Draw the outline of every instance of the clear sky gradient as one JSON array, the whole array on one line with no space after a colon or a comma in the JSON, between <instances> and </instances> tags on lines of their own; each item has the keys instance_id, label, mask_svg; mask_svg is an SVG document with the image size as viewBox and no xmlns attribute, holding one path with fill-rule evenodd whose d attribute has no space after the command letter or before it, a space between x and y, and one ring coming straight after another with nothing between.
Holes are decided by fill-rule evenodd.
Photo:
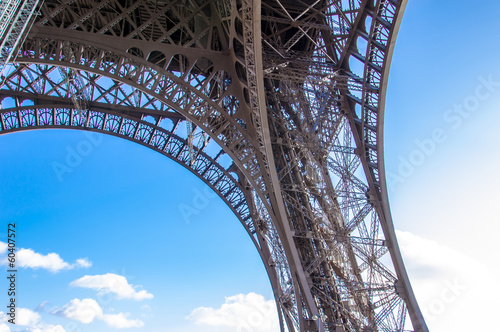
<instances>
[{"instance_id":1,"label":"clear sky gradient","mask_svg":"<svg viewBox=\"0 0 500 332\"><path fill-rule=\"evenodd\" d=\"M169 159L142 146L114 137L67 130L39 130L0 136L0 241L6 242L7 223L16 222L17 242L27 266L19 270L18 288L19 324L10 331L76 332L117 330L167 332L207 331L232 332L249 326L253 332L277 332L277 321L272 312L273 298L267 275L250 239L232 212L193 175ZM497 237L500 230L498 212L500 180L498 173L500 137L497 130L500 119L500 19L500 2L492 0L479 2L410 0L403 19L393 58L389 81L385 116L385 163L389 179L389 195L400 244L415 292L432 331L494 331L496 326L499 275ZM88 149L81 158L71 159L71 172L60 173L55 165L64 164L79 147ZM0 286L0 311L5 311L7 284L3 277ZM187 205L198 212L186 218L182 212ZM9 330L0 321L0 332ZM0 252L5 258L5 249L0 245Z\"/></svg>"}]
</instances>

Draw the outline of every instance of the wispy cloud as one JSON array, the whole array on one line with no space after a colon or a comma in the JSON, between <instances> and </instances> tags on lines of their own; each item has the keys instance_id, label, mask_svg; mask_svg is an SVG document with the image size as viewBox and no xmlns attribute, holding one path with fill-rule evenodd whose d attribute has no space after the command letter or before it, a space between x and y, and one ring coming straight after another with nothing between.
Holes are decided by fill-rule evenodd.
<instances>
[{"instance_id":1,"label":"wispy cloud","mask_svg":"<svg viewBox=\"0 0 500 332\"><path fill-rule=\"evenodd\" d=\"M232 331L236 328L240 331L267 332L275 331L279 330L279 325L275 301L273 300L266 300L262 295L254 293L245 294L240 294L225 298L225 303L218 308L206 307L200 307L193 310L186 318L193 321L198 325L203 325L209 327L217 327L217 331Z\"/></svg>"},{"instance_id":2,"label":"wispy cloud","mask_svg":"<svg viewBox=\"0 0 500 332\"><path fill-rule=\"evenodd\" d=\"M75 320L88 325L96 320L100 320L106 323L108 326L119 329L123 328L140 327L144 327L144 322L138 320L128 319L129 313L108 314L104 314L102 309L97 301L88 298L84 299L74 299L64 306L63 308L53 311L54 314Z\"/></svg>"},{"instance_id":3,"label":"wispy cloud","mask_svg":"<svg viewBox=\"0 0 500 332\"><path fill-rule=\"evenodd\" d=\"M128 299L139 300L150 299L154 298L153 294L149 293L145 290L141 290L137 291L135 288L141 287L129 284L126 278L116 274L109 273L102 275L87 275L71 282L69 286L88 288L96 290L101 294L111 293L116 295L120 299Z\"/></svg>"},{"instance_id":4,"label":"wispy cloud","mask_svg":"<svg viewBox=\"0 0 500 332\"><path fill-rule=\"evenodd\" d=\"M500 293L493 285L498 284L489 268L477 260L467 256L453 249L431 240L420 237L408 232L397 231L397 236L407 269L412 281L412 285L429 328L434 331L485 331L491 329L490 323L486 320L466 319L456 319L456 317L495 317L498 307L491 300L500 297Z\"/></svg>"},{"instance_id":5,"label":"wispy cloud","mask_svg":"<svg viewBox=\"0 0 500 332\"><path fill-rule=\"evenodd\" d=\"M42 254L38 253L31 249L22 248L16 251L16 263L19 267L37 269L45 269L55 273L64 270L68 270L76 268L88 268L93 264L86 258L77 259L75 263L71 264L65 261L56 253ZM3 242L0 242L0 254L5 254L7 250L7 243ZM0 264L5 265L9 261L5 258L1 260Z\"/></svg>"},{"instance_id":6,"label":"wispy cloud","mask_svg":"<svg viewBox=\"0 0 500 332\"><path fill-rule=\"evenodd\" d=\"M91 267L92 266L92 262L89 261L88 258L79 258L81 259L77 259L75 265L80 267L87 268Z\"/></svg>"}]
</instances>

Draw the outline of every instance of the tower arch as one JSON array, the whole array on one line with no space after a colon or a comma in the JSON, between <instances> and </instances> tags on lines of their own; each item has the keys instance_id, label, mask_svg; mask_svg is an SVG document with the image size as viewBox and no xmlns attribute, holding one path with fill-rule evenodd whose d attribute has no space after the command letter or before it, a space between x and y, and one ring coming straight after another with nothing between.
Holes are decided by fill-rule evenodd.
<instances>
[{"instance_id":1,"label":"tower arch","mask_svg":"<svg viewBox=\"0 0 500 332\"><path fill-rule=\"evenodd\" d=\"M2 130L8 131L25 124L40 126L40 116L50 118L44 107L52 110L52 125L95 124L94 130L109 130L98 124L109 123L110 132L148 144L168 140L161 121L183 121L188 124L187 137L174 148L182 152L188 146L188 166L196 165L197 158L204 155L194 148L195 134L208 135L233 161L235 168L225 168L231 189L243 192L260 248L266 250L264 262L271 276L281 322L290 330L353 331L401 331L407 328L409 316L414 330L427 331L404 268L391 221L384 176L382 135L384 99L390 60L405 1L310 1L292 2L247 0L239 1L163 1L153 6L151 1L111 0L97 4L76 0L64 1L50 0L45 2L26 42L16 52L16 62L0 92L19 99L16 109L2 111ZM232 205L228 191L207 180ZM23 105L22 100L33 100L35 106Z\"/></svg>"}]
</instances>

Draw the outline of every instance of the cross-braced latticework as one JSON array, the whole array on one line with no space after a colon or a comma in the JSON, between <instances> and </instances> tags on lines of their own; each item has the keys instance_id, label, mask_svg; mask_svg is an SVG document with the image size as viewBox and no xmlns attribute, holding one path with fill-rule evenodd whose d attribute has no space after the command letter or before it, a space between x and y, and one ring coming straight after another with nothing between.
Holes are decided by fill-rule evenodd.
<instances>
[{"instance_id":1,"label":"cross-braced latticework","mask_svg":"<svg viewBox=\"0 0 500 332\"><path fill-rule=\"evenodd\" d=\"M390 215L385 185L382 142L384 97L391 53L405 2L396 0L301 0L293 1L223 0L219 1L47 0L42 7L33 29L22 47L15 50L15 64L8 66L0 95L4 106L0 113L0 133L37 128L74 128L111 134L143 144L175 160L205 181L233 210L246 229L262 258L274 291L282 331L427 331L403 265Z\"/></svg>"}]
</instances>

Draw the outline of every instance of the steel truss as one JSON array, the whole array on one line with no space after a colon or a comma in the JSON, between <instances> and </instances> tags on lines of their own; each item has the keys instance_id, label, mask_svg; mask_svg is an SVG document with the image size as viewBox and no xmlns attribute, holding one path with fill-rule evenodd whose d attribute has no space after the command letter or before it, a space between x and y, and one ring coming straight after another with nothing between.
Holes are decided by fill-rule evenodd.
<instances>
[{"instance_id":1,"label":"steel truss","mask_svg":"<svg viewBox=\"0 0 500 332\"><path fill-rule=\"evenodd\" d=\"M0 98L4 106L0 113L0 134L35 128L70 128L96 131L122 137L149 147L173 159L198 176L224 200L243 224L262 258L273 288L282 331L427 331L404 268L391 219L385 184L382 140L384 99L391 54L405 2L396 0L360 1L288 1L270 0L214 1L46 0L34 27L23 46L15 50L16 62L8 67L5 83L0 90ZM229 164L220 161L224 154L233 161Z\"/></svg>"},{"instance_id":2,"label":"steel truss","mask_svg":"<svg viewBox=\"0 0 500 332\"><path fill-rule=\"evenodd\" d=\"M36 10L41 0L28 0L24 1L18 0L5 0L0 2L0 76L7 62L11 62L12 58L15 54L15 49L22 44L30 27L36 13Z\"/></svg>"}]
</instances>

